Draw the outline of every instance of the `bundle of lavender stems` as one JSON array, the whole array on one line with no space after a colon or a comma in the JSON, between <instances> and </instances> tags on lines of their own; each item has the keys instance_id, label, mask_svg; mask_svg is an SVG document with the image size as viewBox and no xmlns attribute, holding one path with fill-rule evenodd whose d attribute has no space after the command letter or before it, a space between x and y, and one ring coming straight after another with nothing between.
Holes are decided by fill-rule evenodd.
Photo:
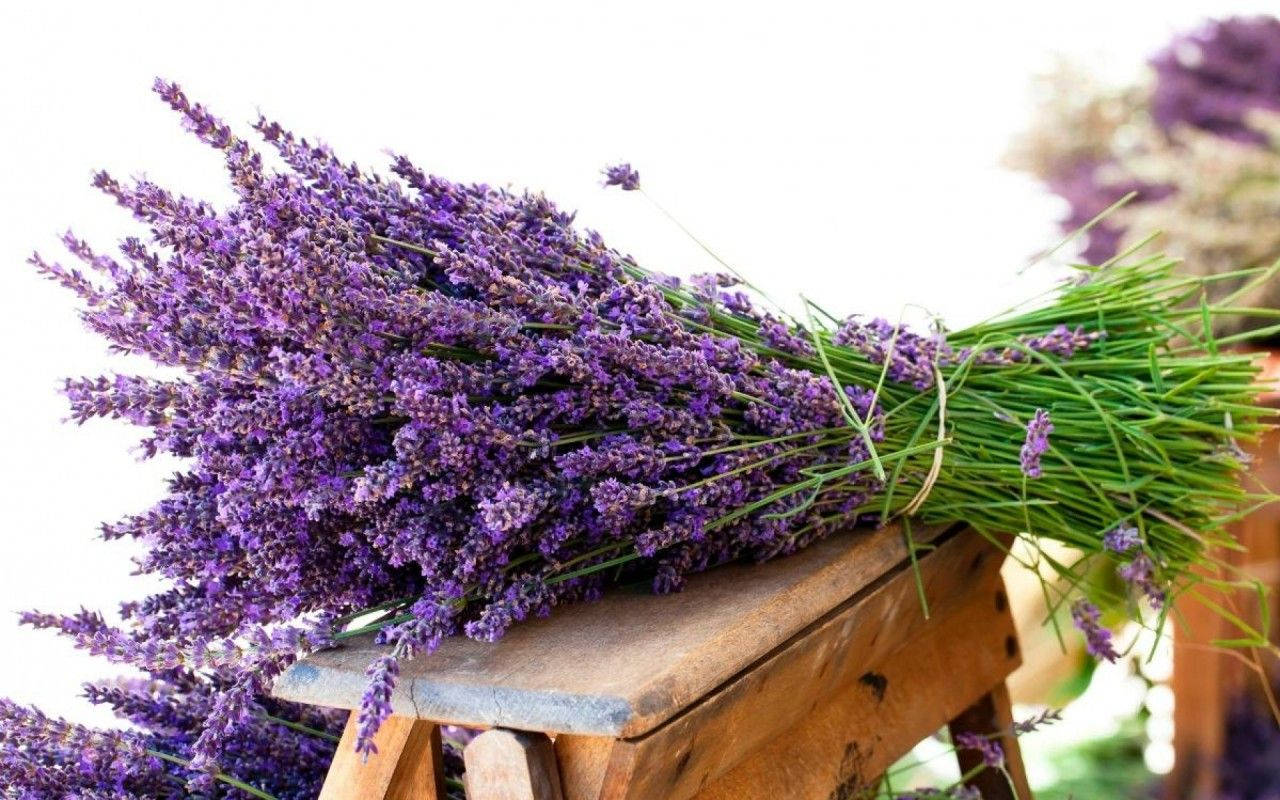
<instances>
[{"instance_id":1,"label":"bundle of lavender stems","mask_svg":"<svg viewBox=\"0 0 1280 800\"><path fill-rule=\"evenodd\" d=\"M1069 580L1045 585L1053 606L1068 606L1094 655L1114 659L1123 647L1103 626L1087 576L1099 559L1113 561L1132 590L1126 607L1147 625L1163 627L1171 598L1214 589L1195 574L1230 537L1222 526L1270 497L1240 487L1241 446L1265 430L1253 359L1212 338L1210 321L1232 304L1202 302L1206 280L1174 276L1171 261L1156 255L1087 268L1040 302L962 330L918 333L882 320L836 316L808 301L798 320L776 310L730 273L681 280L650 271L585 231L541 195L445 181L396 156L388 179L363 170L264 118L253 127L288 169L270 169L251 144L169 82L154 87L196 136L223 156L237 200L222 210L141 179L127 184L102 173L93 182L146 226L109 255L68 233L78 270L36 254L31 263L81 297L84 321L120 352L144 356L181 374L167 379L118 375L67 381L73 419L121 418L147 429L143 451L176 455L185 465L155 507L103 528L105 539L133 538L146 545L138 569L167 579L165 591L121 605L118 624L93 613L26 615L112 661L201 686L200 719L169 760L152 755L117 770L120 787L180 762L189 777L237 795L254 775L234 775L237 732L272 718L330 736L337 721L289 717L265 699L271 681L301 654L375 631L386 653L370 667L358 745L365 750L387 714L399 663L457 634L492 641L523 619L636 582L676 592L690 575L733 560L781 557L842 528L900 522L910 542L911 525L963 521L994 540L1016 533L1030 546L1014 554L1035 569L1048 564ZM12 780L35 755L57 764L38 712L9 704L7 714L27 721L0 737L0 772ZM637 172L623 164L607 171L606 183L643 195ZM1042 539L1061 542L1085 555L1069 564L1035 548ZM1240 645L1265 646L1265 638L1241 622ZM83 755L119 765L105 745Z\"/></svg>"}]
</instances>

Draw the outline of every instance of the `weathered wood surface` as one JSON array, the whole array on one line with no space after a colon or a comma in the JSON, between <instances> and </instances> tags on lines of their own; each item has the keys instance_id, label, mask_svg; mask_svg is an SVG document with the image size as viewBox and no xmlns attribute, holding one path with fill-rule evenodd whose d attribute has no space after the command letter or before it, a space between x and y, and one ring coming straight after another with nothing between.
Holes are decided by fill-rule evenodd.
<instances>
[{"instance_id":1,"label":"weathered wood surface","mask_svg":"<svg viewBox=\"0 0 1280 800\"><path fill-rule=\"evenodd\" d=\"M491 729L482 733L470 742L464 750L466 792L468 800L563 800L560 781L551 741L545 734L496 729Z\"/></svg>"},{"instance_id":2,"label":"weathered wood surface","mask_svg":"<svg viewBox=\"0 0 1280 800\"><path fill-rule=\"evenodd\" d=\"M1250 699L1258 704L1258 714L1267 714L1260 677L1239 658L1248 658L1248 651L1227 652L1212 643L1216 639L1238 638L1242 633L1218 613L1193 596L1185 596L1177 601L1178 621L1171 626L1174 638L1174 767L1164 783L1165 800L1199 800L1218 796L1226 741L1226 717L1231 703ZM1230 527L1243 550L1221 550L1213 554L1223 562L1269 587L1270 641L1280 643L1280 504L1274 503L1261 507ZM1250 491L1280 492L1280 431L1271 431L1248 449L1254 460L1244 487ZM1246 588L1227 596L1205 588L1215 602L1231 604L1250 624L1261 627L1263 621L1258 595ZM1280 678L1274 659L1262 658L1262 663L1271 668L1269 678L1273 683ZM1268 359L1271 376L1280 375L1280 359ZM1271 405L1280 405L1280 394L1271 396Z\"/></svg>"},{"instance_id":3,"label":"weathered wood surface","mask_svg":"<svg viewBox=\"0 0 1280 800\"><path fill-rule=\"evenodd\" d=\"M520 623L494 644L457 637L446 640L435 653L406 662L391 702L396 715L466 725L634 738L655 728L755 663L862 590L900 567L908 555L900 528L891 526L880 530L859 529L837 534L796 554L760 565L729 565L691 578L683 593L666 596L614 591L598 602L561 607L548 619ZM357 708L366 682L364 670L380 651L364 638L306 658L277 679L273 693L282 699L343 708ZM917 544L940 537L942 529L916 528Z\"/></svg>"},{"instance_id":4,"label":"weathered wood surface","mask_svg":"<svg viewBox=\"0 0 1280 800\"><path fill-rule=\"evenodd\" d=\"M966 607L938 619L938 625L955 632L945 636L933 636L934 628L923 632L872 670L876 683L861 681L820 705L809 717L773 739L695 795L697 800L853 800L924 737L938 730L983 692L1001 684L1001 675L1017 666L1018 656L1004 649L1013 628L1011 620L992 617L986 598L976 593ZM1015 746L1010 752L1010 759L1021 759Z\"/></svg>"},{"instance_id":5,"label":"weathered wood surface","mask_svg":"<svg viewBox=\"0 0 1280 800\"><path fill-rule=\"evenodd\" d=\"M438 726L430 722L394 716L386 720L373 740L379 752L366 758L355 751L356 714L351 714L345 727L318 800L445 800L445 791L440 734Z\"/></svg>"},{"instance_id":6,"label":"weathered wood surface","mask_svg":"<svg viewBox=\"0 0 1280 800\"><path fill-rule=\"evenodd\" d=\"M555 741L567 800L647 800L853 797L839 793L874 779L888 764L997 684L1019 663L1013 625L999 579L1000 551L973 533L949 539L921 561L921 574L933 615L923 619L912 572L905 565L825 616L765 659L675 719L639 739L616 741L599 737L563 735Z\"/></svg>"}]
</instances>

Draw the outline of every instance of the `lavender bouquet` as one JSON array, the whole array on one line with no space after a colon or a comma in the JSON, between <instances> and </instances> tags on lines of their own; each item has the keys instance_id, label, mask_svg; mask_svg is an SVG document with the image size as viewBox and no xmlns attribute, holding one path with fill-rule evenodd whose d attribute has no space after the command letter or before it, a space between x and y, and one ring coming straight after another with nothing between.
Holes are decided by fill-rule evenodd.
<instances>
[{"instance_id":1,"label":"lavender bouquet","mask_svg":"<svg viewBox=\"0 0 1280 800\"><path fill-rule=\"evenodd\" d=\"M1118 651L1080 581L1097 558L1114 560L1134 590L1133 613L1161 626L1171 596L1214 590L1192 573L1211 545L1228 542L1222 524L1268 498L1241 489L1239 442L1264 430L1251 359L1225 351L1209 325L1232 301L1201 302L1208 281L1174 276L1171 260L1156 256L1089 270L1038 305L961 330L917 333L883 320L839 317L809 302L800 321L760 307L750 288L728 273L681 280L649 272L540 196L432 178L401 156L392 161L393 180L364 171L263 118L253 127L289 169L272 171L249 143L170 83L155 90L225 162L237 202L222 210L143 180L127 184L100 173L93 182L148 228L108 256L70 234L63 240L84 271L34 255L35 268L80 295L85 322L118 349L181 371L173 380L114 375L66 382L73 418L119 417L146 428L145 453L173 453L187 463L156 507L103 528L105 539L136 538L147 545L138 569L166 577L170 589L121 606L118 626L92 614L26 616L112 661L202 681L201 726L181 751L189 769L227 778L236 727L261 718L269 681L301 653L375 630L387 653L372 665L358 728L363 749L386 714L399 662L458 634L492 641L523 618L597 596L613 584L645 581L658 593L678 590L688 575L733 560L783 556L837 529L861 523L967 521L983 534L1063 541L1086 555L1072 566L1038 555L1073 580L1049 587L1055 604L1070 603L1094 654L1113 659ZM23 728L0 743L0 771L45 742ZM606 183L641 194L639 174L624 164L606 171ZM1263 636L1241 624L1240 645L1265 646Z\"/></svg>"}]
</instances>

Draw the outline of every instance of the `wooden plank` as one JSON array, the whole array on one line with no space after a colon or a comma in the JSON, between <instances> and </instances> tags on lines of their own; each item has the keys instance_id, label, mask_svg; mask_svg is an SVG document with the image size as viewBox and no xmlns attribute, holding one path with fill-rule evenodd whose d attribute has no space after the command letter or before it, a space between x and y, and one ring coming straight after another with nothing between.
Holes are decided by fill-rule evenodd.
<instances>
[{"instance_id":1,"label":"wooden plank","mask_svg":"<svg viewBox=\"0 0 1280 800\"><path fill-rule=\"evenodd\" d=\"M1174 736L1175 760L1172 772L1164 782L1165 800L1186 800L1216 795L1221 782L1220 767L1224 760L1226 715L1232 702L1249 697L1259 704L1259 713L1267 714L1258 675L1238 659L1248 651L1229 653L1212 644L1215 639L1239 638L1240 632L1213 609L1189 595L1178 601L1179 623L1172 625L1174 640ZM1233 535L1244 550L1215 550L1214 557L1254 578L1270 589L1271 642L1280 642L1280 504L1273 503L1260 508L1230 527ZM1280 430L1267 432L1258 443L1248 448L1254 460L1244 488L1256 492L1280 492ZM1257 594L1243 589L1224 599L1251 624L1261 627L1262 617ZM1271 681L1280 678L1273 659L1262 659L1272 670ZM1212 593L1215 602L1225 602L1221 593ZM1280 364L1280 359L1270 359L1272 366Z\"/></svg>"},{"instance_id":2,"label":"wooden plank","mask_svg":"<svg viewBox=\"0 0 1280 800\"><path fill-rule=\"evenodd\" d=\"M937 633L956 607L977 604L989 618L983 636L998 638L974 640L974 646L993 646L1004 669L1013 669L1018 653L1006 654L1006 642L1013 634L1006 604L998 595L1000 552L975 534L967 533L945 541L937 551L921 559L921 576L935 617L927 622L921 613L914 574L905 566L815 623L810 628L684 714L642 738L621 742L606 751L593 738L562 735L555 742L563 765L572 765L575 781L566 780L567 798L688 798L700 787L788 730L802 724L836 695L883 694L887 687L875 666L925 630ZM990 687L992 679L965 698L966 702ZM949 674L938 678L949 683Z\"/></svg>"},{"instance_id":3,"label":"wooden plank","mask_svg":"<svg viewBox=\"0 0 1280 800\"><path fill-rule=\"evenodd\" d=\"M386 720L374 738L378 752L366 758L355 750L357 713L352 713L348 719L318 800L444 800L446 796L439 727L433 723L401 717L392 717Z\"/></svg>"},{"instance_id":4,"label":"wooden plank","mask_svg":"<svg viewBox=\"0 0 1280 800\"><path fill-rule=\"evenodd\" d=\"M466 792L468 800L564 800L550 739L544 734L498 729L482 732L467 745L464 751Z\"/></svg>"},{"instance_id":5,"label":"wooden plank","mask_svg":"<svg viewBox=\"0 0 1280 800\"><path fill-rule=\"evenodd\" d=\"M629 744L613 738L563 734L556 737L554 747L565 800L595 800L599 797L606 775L610 772L612 756L617 749L625 759L630 755ZM612 764L612 770L615 775L630 772L621 764Z\"/></svg>"},{"instance_id":6,"label":"wooden plank","mask_svg":"<svg viewBox=\"0 0 1280 800\"><path fill-rule=\"evenodd\" d=\"M907 556L900 528L890 526L881 530L859 529L836 534L793 555L760 565L728 565L691 578L683 593L659 597L640 592L614 591L600 601L557 609L550 618L518 624L495 644L455 637L443 642L438 651L405 664L391 703L396 714L477 727L497 727L630 737L650 731L782 644L823 615L898 566ZM359 639L300 661L277 680L273 693L286 700L347 708L357 707L367 681L363 671L381 650L368 639ZM916 530L917 542L928 542L943 532L936 528Z\"/></svg>"},{"instance_id":7,"label":"wooden plank","mask_svg":"<svg viewBox=\"0 0 1280 800\"><path fill-rule=\"evenodd\" d=\"M1003 771L989 768L982 769L965 784L979 790L982 800L1032 800L1031 794L1017 739L1012 733L1013 718L1010 697L1006 684L1002 680L998 685L950 721L949 728L953 739L963 732L972 732L987 736L995 734L1004 754ZM982 754L973 750L958 750L956 754L962 776L984 765Z\"/></svg>"},{"instance_id":8,"label":"wooden plank","mask_svg":"<svg viewBox=\"0 0 1280 800\"><path fill-rule=\"evenodd\" d=\"M973 592L961 607L933 617L930 625L872 669L877 681L858 681L827 700L788 731L774 736L723 775L708 782L694 797L699 800L851 800L877 781L884 771L924 738L936 731L1019 664L1018 649L1008 650L1007 643L1014 634L1013 622L1007 611L993 612L987 592Z\"/></svg>"},{"instance_id":9,"label":"wooden plank","mask_svg":"<svg viewBox=\"0 0 1280 800\"><path fill-rule=\"evenodd\" d=\"M1164 782L1163 795L1168 800L1188 800L1215 796L1218 788L1218 766L1222 761L1225 739L1225 717L1228 698L1238 687L1241 677L1239 664L1228 663L1228 656L1215 650L1209 642L1225 633L1221 617L1206 605L1189 597L1176 601L1181 624L1175 625L1174 670L1172 684L1174 695L1175 762L1173 770Z\"/></svg>"},{"instance_id":10,"label":"wooden plank","mask_svg":"<svg viewBox=\"0 0 1280 800\"><path fill-rule=\"evenodd\" d=\"M386 794L386 800L414 800L419 797L431 800L446 800L446 787L440 726L433 723L419 720L414 720Z\"/></svg>"}]
</instances>

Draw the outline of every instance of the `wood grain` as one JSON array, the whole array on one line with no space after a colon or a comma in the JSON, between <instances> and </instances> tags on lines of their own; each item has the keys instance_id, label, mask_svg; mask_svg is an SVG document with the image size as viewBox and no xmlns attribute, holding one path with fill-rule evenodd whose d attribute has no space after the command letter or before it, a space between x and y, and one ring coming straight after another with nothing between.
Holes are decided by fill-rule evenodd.
<instances>
[{"instance_id":1,"label":"wood grain","mask_svg":"<svg viewBox=\"0 0 1280 800\"><path fill-rule=\"evenodd\" d=\"M1164 782L1164 800L1190 800L1215 796L1219 790L1226 743L1226 716L1232 702L1254 702L1259 716L1269 714L1259 676L1238 659L1248 651L1229 653L1213 644L1214 640L1240 638L1241 631L1195 596L1185 595L1177 601L1178 623L1171 625L1174 638L1174 667L1172 686L1176 700L1173 711L1175 760L1172 772ZM1244 550L1215 549L1213 556L1231 568L1253 578L1269 589L1270 641L1280 644L1280 504L1271 502L1230 526L1231 533ZM1244 487L1254 492L1280 492L1280 431L1272 430L1248 449L1254 460ZM1263 611L1257 595L1248 588L1227 595L1205 588L1214 602L1231 606L1251 624L1261 628ZM1263 664L1271 667L1270 679L1274 684L1280 677L1275 659L1263 658ZM1224 575L1209 569L1207 577L1238 579L1240 574ZM1274 374L1280 374L1280 359L1269 359Z\"/></svg>"},{"instance_id":2,"label":"wood grain","mask_svg":"<svg viewBox=\"0 0 1280 800\"><path fill-rule=\"evenodd\" d=\"M979 790L982 800L1031 800L1031 794L1017 739L1012 735L1013 715L1009 693L1003 681L950 721L949 728L953 739L964 731L988 736L999 733L998 740L1005 755L1003 771L987 768L981 770L965 784ZM982 754L974 750L958 750L957 757L962 776L983 765Z\"/></svg>"},{"instance_id":3,"label":"wood grain","mask_svg":"<svg viewBox=\"0 0 1280 800\"><path fill-rule=\"evenodd\" d=\"M356 714L352 713L349 717L318 800L445 800L445 791L439 726L429 722L394 716L386 720L374 738L378 752L366 758L355 751Z\"/></svg>"},{"instance_id":4,"label":"wood grain","mask_svg":"<svg viewBox=\"0 0 1280 800\"><path fill-rule=\"evenodd\" d=\"M546 734L497 729L493 729L482 733L470 742L464 750L466 792L468 800L564 800L551 743Z\"/></svg>"},{"instance_id":5,"label":"wood grain","mask_svg":"<svg viewBox=\"0 0 1280 800\"><path fill-rule=\"evenodd\" d=\"M921 562L921 575L934 616L926 621L921 612L913 573L903 566L838 607L763 660L680 716L644 737L613 743L595 737L559 736L556 742L568 800L591 798L687 798L781 736L809 740L807 728L830 704L856 697L856 705L878 704L890 686L877 665L910 642L927 636L958 639L954 648L989 648L994 654L972 656L990 667L956 682L953 664L936 662L933 680L957 693L944 706L957 713L1018 664L1017 644L1009 651L1013 627L999 588L999 551L971 532L950 538ZM923 730L904 719L906 749L947 721L945 715ZM848 758L838 753L818 773L826 776ZM983 625L981 636L955 625ZM881 717L880 723L893 728L897 721ZM955 623L959 608L970 615ZM928 658L924 650L905 659ZM802 762L812 765L815 761L802 755ZM826 732L841 738L840 730Z\"/></svg>"},{"instance_id":6,"label":"wood grain","mask_svg":"<svg viewBox=\"0 0 1280 800\"><path fill-rule=\"evenodd\" d=\"M907 556L901 530L891 525L881 530L860 529L836 534L795 554L760 565L729 565L692 577L683 593L658 597L643 593L611 592L602 601L560 608L550 618L517 624L496 644L455 637L445 641L436 652L406 663L391 701L395 714L463 725L633 737L654 729L774 650L852 596L899 567ZM368 640L360 640L313 655L294 666L275 682L275 696L294 701L347 708L357 707L366 682L364 670L380 651ZM929 542L943 532L936 528L915 530L917 542Z\"/></svg>"},{"instance_id":7,"label":"wood grain","mask_svg":"<svg viewBox=\"0 0 1280 800\"><path fill-rule=\"evenodd\" d=\"M697 800L849 800L862 797L865 789L905 753L998 683L1020 662L1018 653L1005 648L1014 633L1013 622L1007 611L992 613L990 583L987 592L968 593L962 607L939 613L911 640L871 669L877 681L858 681L830 697L789 730L777 734L694 795Z\"/></svg>"}]
</instances>

